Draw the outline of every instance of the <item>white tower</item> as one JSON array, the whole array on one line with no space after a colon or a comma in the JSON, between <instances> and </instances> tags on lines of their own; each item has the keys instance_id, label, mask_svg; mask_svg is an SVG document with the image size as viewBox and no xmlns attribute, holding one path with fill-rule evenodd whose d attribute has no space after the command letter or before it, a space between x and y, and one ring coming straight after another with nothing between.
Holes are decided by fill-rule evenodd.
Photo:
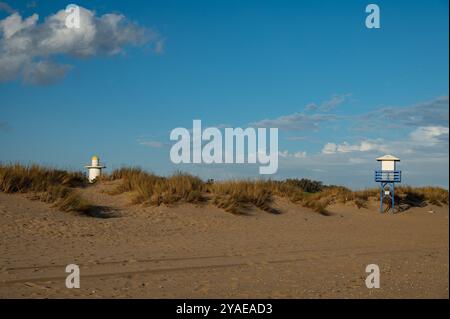
<instances>
[{"instance_id":1,"label":"white tower","mask_svg":"<svg viewBox=\"0 0 450 319\"><path fill-rule=\"evenodd\" d=\"M91 160L91 165L84 166L88 169L88 179L91 184L97 177L101 176L101 170L107 167L100 164L100 161L98 156L93 156Z\"/></svg>"}]
</instances>

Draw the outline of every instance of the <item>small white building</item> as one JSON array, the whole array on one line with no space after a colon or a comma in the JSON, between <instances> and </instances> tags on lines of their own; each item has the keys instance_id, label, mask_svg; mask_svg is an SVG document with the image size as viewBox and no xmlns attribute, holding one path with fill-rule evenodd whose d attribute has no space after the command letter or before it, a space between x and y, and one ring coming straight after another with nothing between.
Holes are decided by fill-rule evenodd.
<instances>
[{"instance_id":1,"label":"small white building","mask_svg":"<svg viewBox=\"0 0 450 319\"><path fill-rule=\"evenodd\" d=\"M396 162L399 162L400 160L400 159L392 155L385 155L381 157L379 157L375 160L380 161L381 161L381 170L384 171L395 171L396 169Z\"/></svg>"},{"instance_id":2,"label":"small white building","mask_svg":"<svg viewBox=\"0 0 450 319\"><path fill-rule=\"evenodd\" d=\"M88 169L88 179L90 183L94 182L94 181L97 177L101 176L101 170L107 167L100 164L100 161L98 156L93 156L91 160L91 165L84 166Z\"/></svg>"}]
</instances>

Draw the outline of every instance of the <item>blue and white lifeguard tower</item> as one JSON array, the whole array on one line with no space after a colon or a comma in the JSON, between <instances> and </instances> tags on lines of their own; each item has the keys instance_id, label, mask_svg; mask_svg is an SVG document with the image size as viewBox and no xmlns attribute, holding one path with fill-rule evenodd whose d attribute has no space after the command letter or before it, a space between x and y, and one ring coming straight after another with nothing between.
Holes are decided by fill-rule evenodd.
<instances>
[{"instance_id":1,"label":"blue and white lifeguard tower","mask_svg":"<svg viewBox=\"0 0 450 319\"><path fill-rule=\"evenodd\" d=\"M400 161L400 159L392 155L385 155L376 159L376 160L381 162L381 170L375 170L375 182L380 182L380 212L383 212L383 203L385 198L391 198L391 207L392 213L394 213L395 199L395 183L401 183L401 171L396 169L396 163Z\"/></svg>"}]
</instances>

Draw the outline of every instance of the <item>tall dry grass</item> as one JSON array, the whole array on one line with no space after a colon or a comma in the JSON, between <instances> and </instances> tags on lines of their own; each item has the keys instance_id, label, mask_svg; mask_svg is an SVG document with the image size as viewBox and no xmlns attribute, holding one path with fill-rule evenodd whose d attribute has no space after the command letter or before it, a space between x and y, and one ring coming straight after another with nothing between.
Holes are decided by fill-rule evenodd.
<instances>
[{"instance_id":1,"label":"tall dry grass","mask_svg":"<svg viewBox=\"0 0 450 319\"><path fill-rule=\"evenodd\" d=\"M431 204L439 206L445 205L449 204L449 191L439 187L426 186L428 187L420 187L402 186L397 188L396 189L396 194L398 194L398 200L405 202L405 204L412 206L424 206L427 204Z\"/></svg>"},{"instance_id":2,"label":"tall dry grass","mask_svg":"<svg viewBox=\"0 0 450 319\"><path fill-rule=\"evenodd\" d=\"M122 183L111 193L115 194L127 192L132 192L132 202L136 204L141 203L154 205L169 204L173 204L179 202L196 203L204 201L203 193L206 185L200 178L191 175L178 172L168 177L162 177L144 171L139 168L122 168L112 172L110 176L111 180L121 179Z\"/></svg>"},{"instance_id":3,"label":"tall dry grass","mask_svg":"<svg viewBox=\"0 0 450 319\"><path fill-rule=\"evenodd\" d=\"M107 180L120 180L119 185L110 193L115 194L130 193L132 202L136 204L159 205L164 204L168 205L182 202L189 203L199 203L207 201L229 212L237 214L245 214L253 207L272 213L280 213L273 205L275 196L285 198L292 202L309 208L321 214L328 215L327 208L330 204L352 202L359 208L367 207L370 200L379 196L379 188L354 191L341 186L325 186L321 182L304 179L289 179L281 181L269 180L235 180L215 182L211 179L206 182L195 176L179 172L167 177L158 176L138 168L125 167L113 171L109 176L104 176L98 181ZM88 213L98 208L85 200L77 193L76 188L85 186L87 181L81 172L71 172L34 165L29 166L18 164L0 165L0 191L7 193L32 193L34 198L45 202L52 203L61 210ZM438 187L415 187L403 186L396 188L396 201L406 209L413 206L418 207L429 204L438 205L449 205L449 191Z\"/></svg>"},{"instance_id":4,"label":"tall dry grass","mask_svg":"<svg viewBox=\"0 0 450 319\"><path fill-rule=\"evenodd\" d=\"M84 175L80 172L71 172L34 165L8 164L6 165L0 164L0 191L7 193L33 193L32 198L40 200L44 202L51 203L63 211L74 211L84 213L88 213L95 207L81 197L73 188L84 186L86 182Z\"/></svg>"},{"instance_id":5,"label":"tall dry grass","mask_svg":"<svg viewBox=\"0 0 450 319\"><path fill-rule=\"evenodd\" d=\"M252 206L255 206L265 211L272 213L279 213L276 209L270 206L273 200L273 193L267 182L261 181L238 180L234 181L230 181L208 184L208 191L213 194L213 203L217 206L235 214L244 213Z\"/></svg>"},{"instance_id":6,"label":"tall dry grass","mask_svg":"<svg viewBox=\"0 0 450 319\"><path fill-rule=\"evenodd\" d=\"M122 168L112 172L108 179L121 179L122 181L113 193L131 192L133 203L143 203L152 205L173 204L180 202L197 203L209 200L218 207L235 214L243 214L253 207L257 207L265 211L273 213L280 213L272 206L275 196L285 198L292 202L309 208L321 214L328 215L327 208L330 204L352 202L359 208L367 207L370 198L378 198L380 192L377 188L354 191L342 186L325 186L321 182L304 179L289 179L281 181L267 180L235 180L215 182L211 180L204 182L197 177L188 174L178 173L168 177L162 177L144 171L139 168ZM428 203L437 205L448 204L448 191L438 187L413 188L409 187L398 187L396 191L396 200L410 206L415 206Z\"/></svg>"},{"instance_id":7,"label":"tall dry grass","mask_svg":"<svg viewBox=\"0 0 450 319\"><path fill-rule=\"evenodd\" d=\"M178 173L168 177L162 177L146 172L139 168L121 168L112 172L108 179L114 180L121 179L122 181L111 194L115 194L127 192L131 193L133 203L141 203L153 205L172 204L179 202L198 203L210 199L213 204L229 212L237 214L244 214L254 207L272 213L280 213L277 209L272 207L274 196L285 197L293 202L298 203L310 208L319 213L326 214L326 207L330 201L324 194L324 187L321 182L304 179L299 180L293 179L282 181L272 181L236 180L217 182L210 180L204 182L197 177L188 174Z\"/></svg>"}]
</instances>

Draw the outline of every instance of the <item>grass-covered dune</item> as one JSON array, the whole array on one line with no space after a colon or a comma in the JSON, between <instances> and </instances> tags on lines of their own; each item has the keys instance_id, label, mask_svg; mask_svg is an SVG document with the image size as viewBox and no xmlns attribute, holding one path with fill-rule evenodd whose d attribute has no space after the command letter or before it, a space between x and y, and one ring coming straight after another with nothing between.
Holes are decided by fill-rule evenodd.
<instances>
[{"instance_id":1,"label":"grass-covered dune","mask_svg":"<svg viewBox=\"0 0 450 319\"><path fill-rule=\"evenodd\" d=\"M7 193L31 193L34 199L40 200L48 203L52 203L62 211L74 211L82 213L90 213L95 207L82 198L75 190L78 187L83 187L87 185L86 177L80 172L68 172L68 171L34 165L8 164L10 165L0 165L0 191Z\"/></svg>"},{"instance_id":2,"label":"grass-covered dune","mask_svg":"<svg viewBox=\"0 0 450 319\"><path fill-rule=\"evenodd\" d=\"M115 189L111 191L112 195L124 193L130 194L132 203L158 206L162 204L191 203L203 203L208 202L229 212L238 214L245 212L254 206L271 213L280 213L272 205L275 197L281 197L322 214L327 214L327 208L330 204L352 202L359 207L366 207L370 198L379 198L379 188L356 191L340 186L327 186L319 182L306 179L266 180L233 180L216 182L212 180L204 181L198 177L183 173L176 173L167 177L159 176L145 171L139 168L124 167L104 176L97 182L118 180L118 184ZM75 211L85 213L95 209L95 205L85 201L75 189L89 185L82 172L71 172L35 165L27 166L19 164L0 165L0 191L7 193L32 193L33 198L46 202L52 203L62 211ZM448 205L449 197L448 190L438 187L414 187L402 186L396 188L396 201L403 210L413 206L424 206L428 204L439 205Z\"/></svg>"},{"instance_id":3,"label":"grass-covered dune","mask_svg":"<svg viewBox=\"0 0 450 319\"><path fill-rule=\"evenodd\" d=\"M138 168L122 168L114 171L106 178L110 180L123 180L114 193L132 192L134 203L142 203L151 205L170 204L181 202L197 203L210 200L217 206L233 213L239 213L243 211L249 206L253 205L268 212L278 212L270 206L275 196L286 198L292 202L310 208L325 215L327 206L333 203L340 203L353 202L359 207L365 207L370 198L378 198L380 189L376 188L354 191L341 186L325 186L321 182L304 179L287 179L282 181L270 180L235 180L216 182L210 180L206 182L192 175L181 173L177 173L169 177L162 177L149 173ZM412 187L405 186L396 188L396 201L404 207L417 206L423 206L427 204L442 205L448 205L449 197L448 190L438 187Z\"/></svg>"}]
</instances>

